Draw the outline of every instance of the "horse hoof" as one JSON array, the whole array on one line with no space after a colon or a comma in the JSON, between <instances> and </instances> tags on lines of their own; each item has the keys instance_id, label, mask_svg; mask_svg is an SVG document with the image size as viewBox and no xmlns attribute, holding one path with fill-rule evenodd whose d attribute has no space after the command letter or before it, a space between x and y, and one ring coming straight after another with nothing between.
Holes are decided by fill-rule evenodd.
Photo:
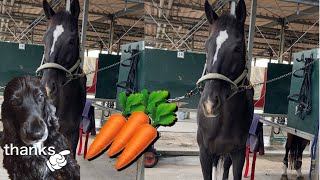
<instances>
[{"instance_id":1,"label":"horse hoof","mask_svg":"<svg viewBox=\"0 0 320 180\"><path fill-rule=\"evenodd\" d=\"M304 177L303 176L299 176L295 179L298 180L304 180Z\"/></svg>"},{"instance_id":2,"label":"horse hoof","mask_svg":"<svg viewBox=\"0 0 320 180\"><path fill-rule=\"evenodd\" d=\"M281 180L288 180L288 176L283 174L282 173Z\"/></svg>"}]
</instances>

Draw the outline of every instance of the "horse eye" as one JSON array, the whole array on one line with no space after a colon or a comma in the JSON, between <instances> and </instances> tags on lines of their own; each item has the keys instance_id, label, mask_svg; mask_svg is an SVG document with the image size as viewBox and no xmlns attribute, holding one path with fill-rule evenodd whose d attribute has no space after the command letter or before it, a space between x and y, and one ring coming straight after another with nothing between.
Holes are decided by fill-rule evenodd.
<instances>
[{"instance_id":1,"label":"horse eye","mask_svg":"<svg viewBox=\"0 0 320 180\"><path fill-rule=\"evenodd\" d=\"M44 100L44 95L41 93L39 93L37 99L39 102L43 102Z\"/></svg>"},{"instance_id":2,"label":"horse eye","mask_svg":"<svg viewBox=\"0 0 320 180\"><path fill-rule=\"evenodd\" d=\"M18 98L15 98L10 100L11 105L16 106L18 106L22 104L22 100Z\"/></svg>"}]
</instances>

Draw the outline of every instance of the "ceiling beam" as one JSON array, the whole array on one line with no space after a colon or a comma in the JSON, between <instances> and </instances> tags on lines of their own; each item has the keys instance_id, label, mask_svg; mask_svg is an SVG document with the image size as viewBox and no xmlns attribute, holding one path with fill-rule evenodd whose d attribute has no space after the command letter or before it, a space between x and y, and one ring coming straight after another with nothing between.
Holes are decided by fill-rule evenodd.
<instances>
[{"instance_id":1,"label":"ceiling beam","mask_svg":"<svg viewBox=\"0 0 320 180\"><path fill-rule=\"evenodd\" d=\"M320 7L312 7L307 9L306 9L302 11L301 10L299 14L294 13L296 14L289 15L289 16L277 19L269 23L262 25L265 27L271 27L275 26L282 23L281 22L281 21L285 21L284 23L286 24L303 17L306 16L310 15L311 13L315 13L319 14L319 10L318 8Z\"/></svg>"},{"instance_id":2,"label":"ceiling beam","mask_svg":"<svg viewBox=\"0 0 320 180\"><path fill-rule=\"evenodd\" d=\"M282 1L287 2L300 4L304 4L314 6L319 6L319 0L279 0Z\"/></svg>"}]
</instances>

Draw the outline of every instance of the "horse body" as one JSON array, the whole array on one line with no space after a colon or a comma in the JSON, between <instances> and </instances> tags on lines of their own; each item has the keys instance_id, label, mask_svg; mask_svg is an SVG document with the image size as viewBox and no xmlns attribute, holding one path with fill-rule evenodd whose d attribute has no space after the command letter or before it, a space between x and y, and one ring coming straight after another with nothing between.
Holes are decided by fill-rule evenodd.
<instances>
[{"instance_id":1,"label":"horse body","mask_svg":"<svg viewBox=\"0 0 320 180\"><path fill-rule=\"evenodd\" d=\"M224 105L223 109L229 110L228 111L224 111L217 117L206 117L203 111L203 108L199 107L198 110L198 143L202 141L205 147L208 151L217 155L223 155L227 153L230 153L234 150L244 146L243 145L246 141L251 121L243 121L242 119L248 120L252 115L248 112L249 110L239 107L248 107L246 92L242 92L237 94Z\"/></svg>"},{"instance_id":2,"label":"horse body","mask_svg":"<svg viewBox=\"0 0 320 180\"><path fill-rule=\"evenodd\" d=\"M38 71L43 71L43 75L41 81L45 86L48 95L57 109L56 114L59 119L60 127L60 131L67 139L74 157L76 153L76 149L79 137L79 126L86 99L86 76L74 76L74 74L83 74L82 70L80 66L79 53L78 16L79 18L80 8L78 0L73 0L70 6L70 11L60 11L55 13L46 0L43 0L43 8L48 21L48 29L44 36L45 52L45 60L43 65L38 68ZM49 68L45 66L49 64Z\"/></svg>"},{"instance_id":3,"label":"horse body","mask_svg":"<svg viewBox=\"0 0 320 180\"><path fill-rule=\"evenodd\" d=\"M198 123L197 140L200 150L200 159L203 176L205 180L216 179L216 169L220 158L224 156L224 170L223 179L228 179L229 169L233 163L233 174L235 180L240 180L242 176L242 171L245 159L245 150L248 133L252 119L254 107L253 104L253 89L239 91L238 86L243 85L249 85L249 81L246 77L246 54L244 34L244 24L246 16L246 9L244 1L240 0L236 8L236 15L224 15L220 17L214 12L210 4L206 1L205 6L205 10L208 21L210 25L209 37L206 42L207 60L206 66L207 78L200 78L206 80L204 83L204 89L202 93L198 107Z\"/></svg>"}]
</instances>

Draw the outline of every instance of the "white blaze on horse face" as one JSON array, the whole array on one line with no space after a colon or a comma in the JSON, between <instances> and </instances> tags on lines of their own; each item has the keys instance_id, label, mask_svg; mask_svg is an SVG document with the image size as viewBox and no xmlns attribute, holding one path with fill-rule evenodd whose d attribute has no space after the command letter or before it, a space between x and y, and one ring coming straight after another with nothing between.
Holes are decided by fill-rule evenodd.
<instances>
[{"instance_id":1,"label":"white blaze on horse face","mask_svg":"<svg viewBox=\"0 0 320 180\"><path fill-rule=\"evenodd\" d=\"M216 49L212 64L213 66L215 62L216 62L219 50L224 42L226 41L228 37L227 30L223 30L225 31L220 31L220 32L217 38L216 39Z\"/></svg>"},{"instance_id":2,"label":"white blaze on horse face","mask_svg":"<svg viewBox=\"0 0 320 180\"><path fill-rule=\"evenodd\" d=\"M61 25L57 25L56 28L53 33L53 43L51 47L50 56L54 51L55 45L58 38L64 31L64 29L62 25L61 23Z\"/></svg>"}]
</instances>

